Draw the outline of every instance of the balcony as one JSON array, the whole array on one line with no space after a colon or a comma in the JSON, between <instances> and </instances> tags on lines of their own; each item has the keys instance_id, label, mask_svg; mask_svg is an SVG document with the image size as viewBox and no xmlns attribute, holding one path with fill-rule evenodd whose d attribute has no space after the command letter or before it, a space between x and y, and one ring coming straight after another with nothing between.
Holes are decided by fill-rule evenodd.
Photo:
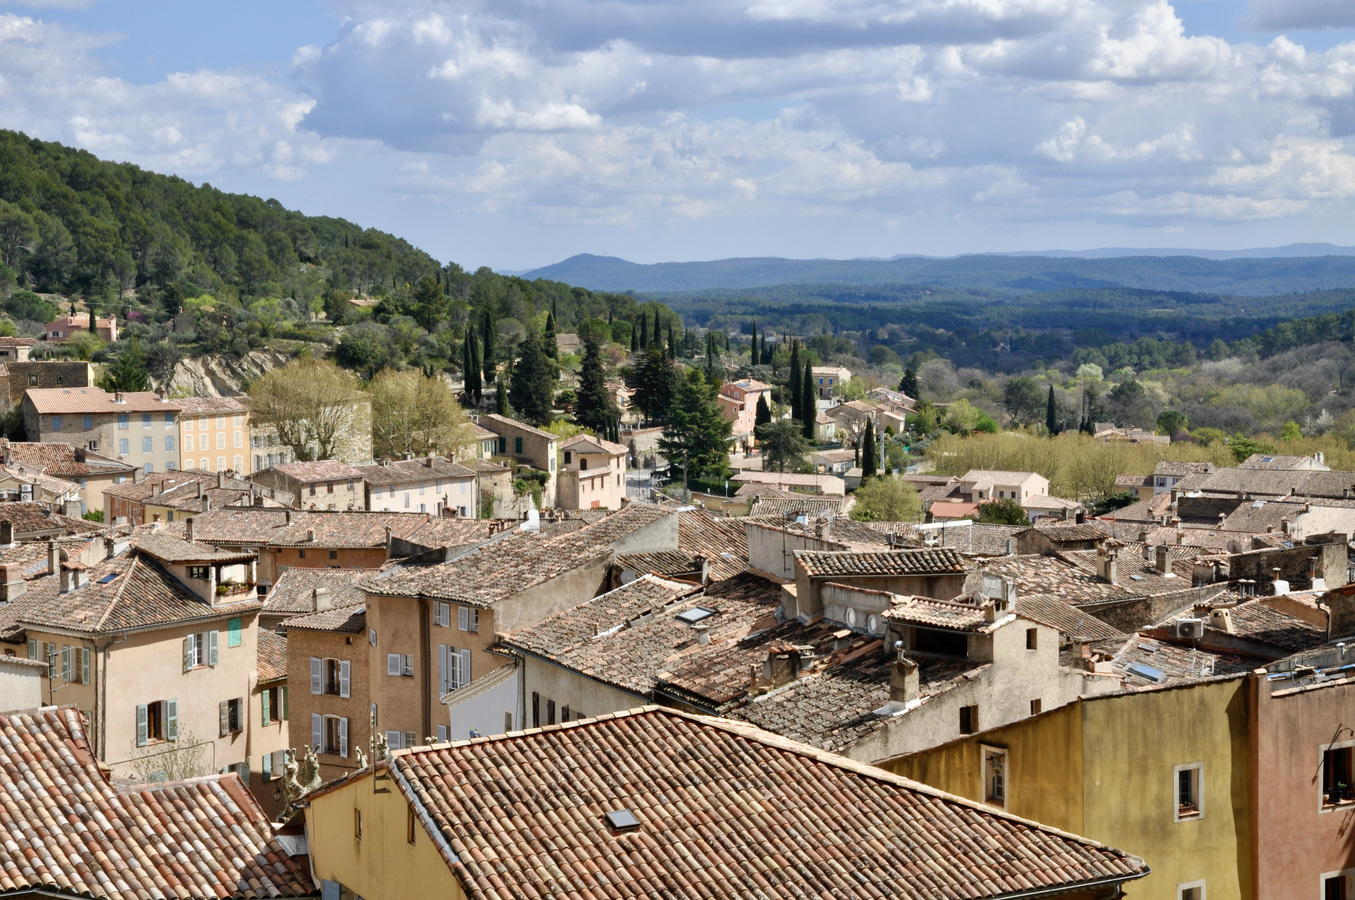
<instances>
[{"instance_id":1,"label":"balcony","mask_svg":"<svg viewBox=\"0 0 1355 900\"><path fill-rule=\"evenodd\" d=\"M254 583L250 582L242 583L226 582L216 586L216 595L219 600L233 599L238 597L251 596L255 593L256 587Z\"/></svg>"}]
</instances>

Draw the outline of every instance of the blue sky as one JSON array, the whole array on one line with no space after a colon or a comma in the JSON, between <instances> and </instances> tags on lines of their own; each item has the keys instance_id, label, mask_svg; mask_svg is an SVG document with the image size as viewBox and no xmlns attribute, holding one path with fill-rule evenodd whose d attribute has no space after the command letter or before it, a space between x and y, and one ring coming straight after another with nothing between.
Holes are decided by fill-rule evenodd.
<instances>
[{"instance_id":1,"label":"blue sky","mask_svg":"<svg viewBox=\"0 0 1355 900\"><path fill-rule=\"evenodd\" d=\"M512 270L541 265L584 251L646 262L751 255L839 257L1108 246L1235 248L1315 241L1355 245L1355 2L1348 0L643 0L244 0L223 4L166 0L0 0L0 124L116 159L395 232L445 260Z\"/></svg>"}]
</instances>

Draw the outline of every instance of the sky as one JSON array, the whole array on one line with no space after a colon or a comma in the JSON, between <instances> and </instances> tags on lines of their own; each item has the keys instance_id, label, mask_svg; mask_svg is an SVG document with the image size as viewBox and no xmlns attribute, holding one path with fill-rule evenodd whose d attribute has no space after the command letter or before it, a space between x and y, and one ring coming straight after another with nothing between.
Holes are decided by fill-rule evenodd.
<instances>
[{"instance_id":1,"label":"sky","mask_svg":"<svg viewBox=\"0 0 1355 900\"><path fill-rule=\"evenodd\" d=\"M840 258L1119 246L1233 249L1304 242L1355 243L1355 0L663 0L62 0L0 0L0 125L117 160L399 234L442 260L514 272L588 252L647 262L757 256Z\"/></svg>"}]
</instances>

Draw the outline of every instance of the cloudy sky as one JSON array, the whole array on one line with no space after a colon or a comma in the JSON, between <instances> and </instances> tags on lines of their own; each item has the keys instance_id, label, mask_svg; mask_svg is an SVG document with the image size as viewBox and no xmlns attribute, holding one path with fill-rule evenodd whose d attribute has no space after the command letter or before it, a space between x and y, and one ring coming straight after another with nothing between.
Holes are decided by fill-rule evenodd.
<instances>
[{"instance_id":1,"label":"cloudy sky","mask_svg":"<svg viewBox=\"0 0 1355 900\"><path fill-rule=\"evenodd\" d=\"M225 189L269 196L309 213L335 215L402 235L444 260L511 270L543 265L582 251L645 262L758 255L843 257L1112 246L1237 248L1314 241L1355 244L1355 0L665 0L25 0L0 0L0 125Z\"/></svg>"}]
</instances>

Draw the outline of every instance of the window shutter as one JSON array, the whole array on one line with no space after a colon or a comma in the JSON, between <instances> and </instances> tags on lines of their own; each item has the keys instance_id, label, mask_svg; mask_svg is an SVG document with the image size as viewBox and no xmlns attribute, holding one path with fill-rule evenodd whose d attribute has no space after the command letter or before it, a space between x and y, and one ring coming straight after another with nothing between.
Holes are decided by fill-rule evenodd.
<instances>
[{"instance_id":1,"label":"window shutter","mask_svg":"<svg viewBox=\"0 0 1355 900\"><path fill-rule=\"evenodd\" d=\"M177 698L166 701L165 709L166 735L167 740L176 741L178 737L177 704Z\"/></svg>"},{"instance_id":2,"label":"window shutter","mask_svg":"<svg viewBox=\"0 0 1355 900\"><path fill-rule=\"evenodd\" d=\"M448 726L444 725L437 725L437 737L439 742L444 742L448 740Z\"/></svg>"},{"instance_id":3,"label":"window shutter","mask_svg":"<svg viewBox=\"0 0 1355 900\"><path fill-rule=\"evenodd\" d=\"M341 698L346 698L350 697L350 681L351 663L347 660L340 661L339 672L339 690ZM342 755L346 756L346 753Z\"/></svg>"},{"instance_id":4,"label":"window shutter","mask_svg":"<svg viewBox=\"0 0 1355 900\"><path fill-rule=\"evenodd\" d=\"M478 633L478 627L479 609L468 609L468 618L469 626L467 630L474 633Z\"/></svg>"},{"instance_id":5,"label":"window shutter","mask_svg":"<svg viewBox=\"0 0 1355 900\"><path fill-rule=\"evenodd\" d=\"M194 650L195 635L189 635L184 640L184 672L190 672L194 666L194 659L195 655Z\"/></svg>"},{"instance_id":6,"label":"window shutter","mask_svg":"<svg viewBox=\"0 0 1355 900\"><path fill-rule=\"evenodd\" d=\"M349 721L347 717L339 718L339 755L344 758L348 758L348 725Z\"/></svg>"},{"instance_id":7,"label":"window shutter","mask_svg":"<svg viewBox=\"0 0 1355 900\"><path fill-rule=\"evenodd\" d=\"M245 761L240 764L239 773L238 773L246 787L248 787L250 776L250 766L247 758Z\"/></svg>"},{"instance_id":8,"label":"window shutter","mask_svg":"<svg viewBox=\"0 0 1355 900\"><path fill-rule=\"evenodd\" d=\"M317 754L325 751L322 743L323 723L323 717L317 713L312 713L311 718L311 746Z\"/></svg>"},{"instance_id":9,"label":"window shutter","mask_svg":"<svg viewBox=\"0 0 1355 900\"><path fill-rule=\"evenodd\" d=\"M447 690L455 690L461 686L460 674L461 656L455 647L448 648L448 667L449 673Z\"/></svg>"},{"instance_id":10,"label":"window shutter","mask_svg":"<svg viewBox=\"0 0 1355 900\"><path fill-rule=\"evenodd\" d=\"M323 689L322 666L322 660L313 656L310 660L310 680L311 694L316 695L321 694Z\"/></svg>"},{"instance_id":11,"label":"window shutter","mask_svg":"<svg viewBox=\"0 0 1355 900\"><path fill-rule=\"evenodd\" d=\"M269 690L266 689L260 693L261 707L261 719L262 725L266 726L270 724L272 720L271 699ZM268 768L265 763L264 769Z\"/></svg>"},{"instance_id":12,"label":"window shutter","mask_svg":"<svg viewBox=\"0 0 1355 900\"><path fill-rule=\"evenodd\" d=\"M388 653L388 676L399 676L401 673L401 667L402 663L400 654Z\"/></svg>"},{"instance_id":13,"label":"window shutter","mask_svg":"<svg viewBox=\"0 0 1355 900\"><path fill-rule=\"evenodd\" d=\"M471 669L471 657L472 651L464 648L461 652L461 664L460 669L461 681L459 686L464 686L470 684L472 680Z\"/></svg>"},{"instance_id":14,"label":"window shutter","mask_svg":"<svg viewBox=\"0 0 1355 900\"><path fill-rule=\"evenodd\" d=\"M81 648L81 684L90 684L90 652L89 648Z\"/></svg>"},{"instance_id":15,"label":"window shutter","mask_svg":"<svg viewBox=\"0 0 1355 900\"><path fill-rule=\"evenodd\" d=\"M403 733L399 731L386 731L385 734L389 750L403 749Z\"/></svg>"},{"instance_id":16,"label":"window shutter","mask_svg":"<svg viewBox=\"0 0 1355 900\"><path fill-rule=\"evenodd\" d=\"M262 755L261 780L265 782L269 781L272 776L272 753Z\"/></svg>"},{"instance_id":17,"label":"window shutter","mask_svg":"<svg viewBox=\"0 0 1355 900\"><path fill-rule=\"evenodd\" d=\"M148 738L148 710L146 705L138 705L136 709L136 746L141 747L147 746Z\"/></svg>"},{"instance_id":18,"label":"window shutter","mask_svg":"<svg viewBox=\"0 0 1355 900\"><path fill-rule=\"evenodd\" d=\"M64 644L61 648L61 677L63 681L68 682L71 680L71 648Z\"/></svg>"},{"instance_id":19,"label":"window shutter","mask_svg":"<svg viewBox=\"0 0 1355 900\"><path fill-rule=\"evenodd\" d=\"M280 704L281 708L279 718L282 722L288 720L289 716L289 702L288 685L282 685L279 690Z\"/></svg>"},{"instance_id":20,"label":"window shutter","mask_svg":"<svg viewBox=\"0 0 1355 900\"><path fill-rule=\"evenodd\" d=\"M220 736L223 737L229 733L229 712L228 701L221 701L219 704L219 714Z\"/></svg>"},{"instance_id":21,"label":"window shutter","mask_svg":"<svg viewBox=\"0 0 1355 900\"><path fill-rule=\"evenodd\" d=\"M237 617L228 620L228 646L233 647L240 646L242 642L242 619Z\"/></svg>"},{"instance_id":22,"label":"window shutter","mask_svg":"<svg viewBox=\"0 0 1355 900\"><path fill-rule=\"evenodd\" d=\"M217 666L218 662L218 631L214 629L208 632L209 657L208 664L211 668Z\"/></svg>"},{"instance_id":23,"label":"window shutter","mask_svg":"<svg viewBox=\"0 0 1355 900\"><path fill-rule=\"evenodd\" d=\"M445 695L448 691L448 679L447 672L448 666L447 655L447 646L440 644L438 648L439 652L438 672L439 684L439 696Z\"/></svg>"},{"instance_id":24,"label":"window shutter","mask_svg":"<svg viewBox=\"0 0 1355 900\"><path fill-rule=\"evenodd\" d=\"M39 659L38 642L36 639L29 639L27 643L28 647L28 658L31 660L35 660Z\"/></svg>"},{"instance_id":25,"label":"window shutter","mask_svg":"<svg viewBox=\"0 0 1355 900\"><path fill-rule=\"evenodd\" d=\"M464 606L458 606L458 626L460 631L467 631L469 628L469 609Z\"/></svg>"}]
</instances>

